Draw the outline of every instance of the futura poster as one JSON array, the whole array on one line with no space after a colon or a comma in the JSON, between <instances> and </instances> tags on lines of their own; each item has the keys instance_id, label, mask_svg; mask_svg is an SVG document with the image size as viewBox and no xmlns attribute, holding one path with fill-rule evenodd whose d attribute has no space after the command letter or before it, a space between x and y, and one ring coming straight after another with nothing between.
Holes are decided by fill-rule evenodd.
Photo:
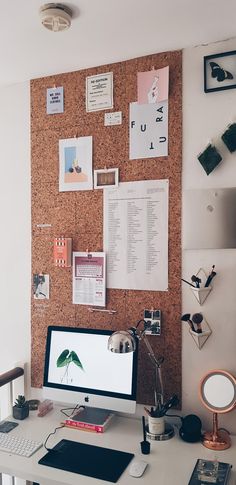
<instances>
[{"instance_id":1,"label":"futura poster","mask_svg":"<svg viewBox=\"0 0 236 485\"><path fill-rule=\"evenodd\" d=\"M161 157L168 156L168 99L161 102L150 104L139 104L136 102L130 104L130 123L129 130L130 144L129 159L137 159Z\"/></svg>"}]
</instances>

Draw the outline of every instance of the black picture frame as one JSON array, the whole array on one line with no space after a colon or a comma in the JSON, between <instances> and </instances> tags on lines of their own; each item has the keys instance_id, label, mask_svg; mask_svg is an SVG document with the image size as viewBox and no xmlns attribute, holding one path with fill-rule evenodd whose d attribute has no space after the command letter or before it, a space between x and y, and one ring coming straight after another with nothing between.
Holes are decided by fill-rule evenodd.
<instances>
[{"instance_id":1,"label":"black picture frame","mask_svg":"<svg viewBox=\"0 0 236 485\"><path fill-rule=\"evenodd\" d=\"M204 92L207 93L236 88L236 50L227 52L210 55L204 57Z\"/></svg>"}]
</instances>

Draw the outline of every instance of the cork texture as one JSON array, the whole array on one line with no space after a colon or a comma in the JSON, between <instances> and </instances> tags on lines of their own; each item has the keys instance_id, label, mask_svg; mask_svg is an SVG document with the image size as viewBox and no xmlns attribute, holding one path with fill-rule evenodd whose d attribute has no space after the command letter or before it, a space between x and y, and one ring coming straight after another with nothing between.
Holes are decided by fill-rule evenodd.
<instances>
[{"instance_id":1,"label":"cork texture","mask_svg":"<svg viewBox=\"0 0 236 485\"><path fill-rule=\"evenodd\" d=\"M41 387L43 382L44 355L47 330L48 325L58 325L113 329L127 329L143 317L143 310L153 308L162 310L162 332L160 337L149 337L151 343L157 356L164 355L163 374L166 399L176 392L181 401L181 326L180 322L181 306L181 189L182 135L182 51L171 51L80 71L31 80L31 139L32 221L32 273L45 273L50 275L50 300L34 300L33 295L33 277L32 286L31 320L32 324L32 369L31 382L33 387ZM58 269L53 262L53 238L62 235L73 238L73 251L103 251L103 190L98 190L71 192L59 192L59 140L75 136L93 136L93 169L118 167L120 182L144 180L169 179L169 290L166 292L107 289L107 308L117 311L113 316L106 313L90 313L87 306L72 304L72 268ZM129 103L137 101L137 72L161 68L169 65L170 75L169 104L169 142L168 157L133 160L129 160ZM104 127L104 111L86 113L85 102L85 77L106 72L113 72L114 92L114 111L122 111L122 125ZM139 349L138 388L138 403L153 404L154 369L147 354L145 344L141 341ZM46 89L55 86L64 86L64 114L46 115Z\"/></svg>"}]
</instances>

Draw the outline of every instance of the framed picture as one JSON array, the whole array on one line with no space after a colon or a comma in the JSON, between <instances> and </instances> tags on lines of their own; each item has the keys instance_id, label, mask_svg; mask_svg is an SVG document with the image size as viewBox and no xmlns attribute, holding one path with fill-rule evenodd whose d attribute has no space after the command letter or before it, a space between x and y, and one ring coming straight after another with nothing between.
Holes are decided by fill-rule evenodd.
<instances>
[{"instance_id":1,"label":"framed picture","mask_svg":"<svg viewBox=\"0 0 236 485\"><path fill-rule=\"evenodd\" d=\"M209 55L204 57L204 93L236 88L236 51L231 51L227 52L213 55Z\"/></svg>"},{"instance_id":2,"label":"framed picture","mask_svg":"<svg viewBox=\"0 0 236 485\"><path fill-rule=\"evenodd\" d=\"M114 168L112 169L106 169L94 170L94 188L97 189L101 189L107 187L117 187L119 183L119 170L118 168Z\"/></svg>"}]
</instances>

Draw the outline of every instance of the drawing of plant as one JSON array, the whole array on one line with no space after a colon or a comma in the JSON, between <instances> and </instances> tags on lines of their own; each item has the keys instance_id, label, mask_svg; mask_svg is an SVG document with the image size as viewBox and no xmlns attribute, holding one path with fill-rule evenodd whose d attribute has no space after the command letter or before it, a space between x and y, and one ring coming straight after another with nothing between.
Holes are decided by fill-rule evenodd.
<instances>
[{"instance_id":1,"label":"drawing of plant","mask_svg":"<svg viewBox=\"0 0 236 485\"><path fill-rule=\"evenodd\" d=\"M65 371L61 379L61 383L66 382L64 383L69 384L69 366L72 362L82 370L84 370L81 362L76 353L76 352L65 349L63 351L58 358L56 363L57 367L66 367Z\"/></svg>"}]
</instances>

